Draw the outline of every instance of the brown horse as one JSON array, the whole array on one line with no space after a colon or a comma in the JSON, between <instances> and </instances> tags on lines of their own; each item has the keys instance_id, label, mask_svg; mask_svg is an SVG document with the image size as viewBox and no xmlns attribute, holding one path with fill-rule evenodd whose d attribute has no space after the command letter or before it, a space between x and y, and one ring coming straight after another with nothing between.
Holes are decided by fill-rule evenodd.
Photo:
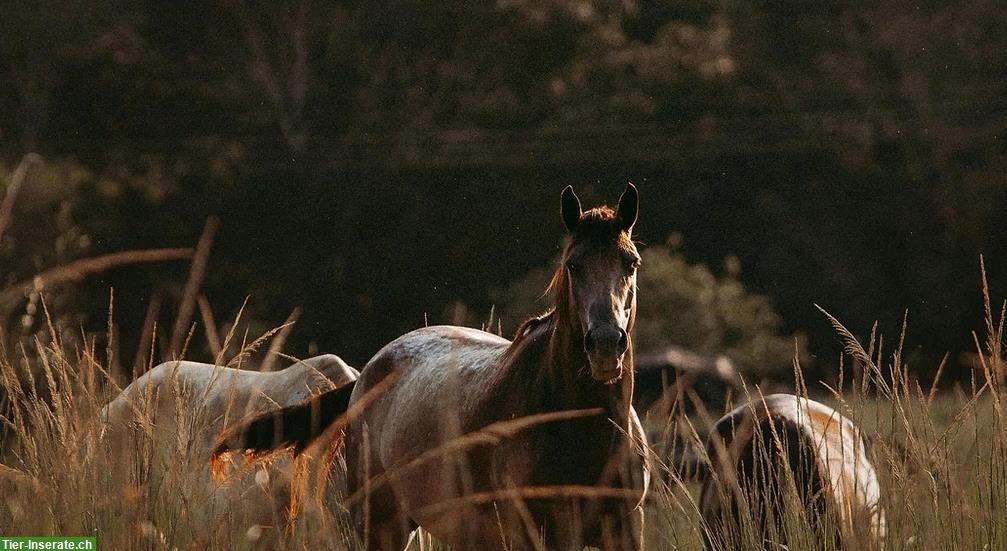
<instances>
[{"instance_id":1,"label":"brown horse","mask_svg":"<svg viewBox=\"0 0 1007 551\"><path fill-rule=\"evenodd\" d=\"M788 539L787 523L799 522L801 537L812 537L812 541L790 542L793 547L818 547L825 540L835 541L834 547L857 549L880 548L886 529L885 513L882 507L879 481L859 429L852 421L826 405L790 393L754 397L751 402L732 411L717 422L707 444L711 463L702 490L700 506L707 529L705 536L707 549L717 549L755 546L756 542L746 541L740 515L747 515L756 530L747 536L784 544Z\"/></svg>"},{"instance_id":2,"label":"brown horse","mask_svg":"<svg viewBox=\"0 0 1007 551\"><path fill-rule=\"evenodd\" d=\"M400 550L417 525L457 549L524 548L542 547L568 549L589 545L612 549L635 549L641 546L643 517L641 505L649 477L642 456L646 441L632 404L633 370L631 334L636 308L636 271L641 261L630 236L639 210L637 190L630 183L615 210L603 206L584 212L570 186L562 194L562 217L570 236L551 284L556 304L543 315L527 321L519 328L513 342L479 330L442 325L413 331L384 346L365 366L350 399L345 447L348 472L348 504L365 547ZM311 419L324 425L342 416L343 410L308 404L283 409L245 425L225 438L218 451L234 448L265 449L287 444L301 445L320 429L291 419Z\"/></svg>"}]
</instances>

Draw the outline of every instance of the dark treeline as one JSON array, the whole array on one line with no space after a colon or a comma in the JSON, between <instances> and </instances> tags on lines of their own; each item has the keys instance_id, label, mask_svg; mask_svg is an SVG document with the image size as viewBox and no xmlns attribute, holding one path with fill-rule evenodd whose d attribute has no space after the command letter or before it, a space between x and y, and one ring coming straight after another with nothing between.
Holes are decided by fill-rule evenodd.
<instances>
[{"instance_id":1,"label":"dark treeline","mask_svg":"<svg viewBox=\"0 0 1007 551\"><path fill-rule=\"evenodd\" d=\"M726 257L740 258L742 279L751 289L771 296L789 331L804 331L820 366L834 366L840 346L816 302L864 337L877 319L893 343L908 308L910 361L926 378L942 354L972 349L971 330L981 327L979 255L984 253L995 297L1007 288L1003 225L1007 217L1007 12L995 1L945 7L895 2L672 1L320 2L282 3L227 1L216 3L39 2L5 2L0 23L0 145L8 171L30 150L48 160L23 193L1 252L13 282L71 258L125 249L192 245L210 214L221 219L205 290L219 318L231 317L250 293L249 317L261 330L279 324L296 305L304 308L287 350L302 356L310 343L359 365L394 336L425 323L453 322L462 303L474 324L488 316L493 291L552 261L560 245L559 191L572 183L586 204L615 200L627 180L639 185L642 197L639 239L657 245L680 233L686 258L723 271ZM132 354L150 296L178 297L187 269L183 263L118 269L52 298L70 321L97 331L104 327L109 286L114 287L123 354ZM24 315L23 304L7 316L31 330L42 322Z\"/></svg>"}]
</instances>

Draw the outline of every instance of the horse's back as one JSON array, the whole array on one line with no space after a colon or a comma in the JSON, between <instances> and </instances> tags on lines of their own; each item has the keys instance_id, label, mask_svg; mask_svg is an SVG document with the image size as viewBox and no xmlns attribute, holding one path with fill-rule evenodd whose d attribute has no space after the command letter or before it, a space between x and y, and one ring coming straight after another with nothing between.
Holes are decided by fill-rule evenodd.
<instances>
[{"instance_id":1,"label":"horse's back","mask_svg":"<svg viewBox=\"0 0 1007 551\"><path fill-rule=\"evenodd\" d=\"M344 384L348 382L356 380L359 376L359 372L335 354L324 354L302 360L286 368L283 372L289 371L292 369L304 369L320 373L323 376L338 385Z\"/></svg>"},{"instance_id":2,"label":"horse's back","mask_svg":"<svg viewBox=\"0 0 1007 551\"><path fill-rule=\"evenodd\" d=\"M412 331L396 339L381 349L365 366L351 398L351 404L359 401L369 393L374 393L373 400L375 409L380 409L381 404L395 403L397 412L406 412L401 408L427 410L435 399L463 399L471 396L458 395L458 389L465 388L475 379L490 377L493 368L510 341L480 330L453 326L432 326Z\"/></svg>"},{"instance_id":3,"label":"horse's back","mask_svg":"<svg viewBox=\"0 0 1007 551\"><path fill-rule=\"evenodd\" d=\"M151 412L158 409L165 396L178 395L197 387L204 387L215 373L233 381L233 376L226 371L237 371L198 362L184 361L172 361L157 365L130 383L108 404L101 410L100 419L108 425L118 425L128 423L144 410Z\"/></svg>"},{"instance_id":4,"label":"horse's back","mask_svg":"<svg viewBox=\"0 0 1007 551\"><path fill-rule=\"evenodd\" d=\"M368 412L367 417L372 433L381 432L384 437L386 427L393 434L415 433L415 427L423 425L423 421L438 422L452 419L457 420L471 405L479 391L487 386L479 383L480 378L488 384L492 377L492 371L500 355L510 343L505 339L474 329L450 326L432 326L407 333L382 348L363 369L350 401L351 405L366 399ZM385 450L387 456L401 456L409 451L401 448Z\"/></svg>"},{"instance_id":5,"label":"horse's back","mask_svg":"<svg viewBox=\"0 0 1007 551\"><path fill-rule=\"evenodd\" d=\"M262 372L189 361L169 361L158 365L136 379L102 410L102 421L111 424L127 422L138 413L138 408L145 407L157 412L162 417L175 411L179 406L192 412L192 408L199 407L208 418L203 420L220 430L228 408L233 407L239 416L266 412L277 405L284 406L296 404L306 400L315 392L355 381L359 373L336 355L328 354L300 361L282 370L271 372ZM179 399L183 404L174 404Z\"/></svg>"},{"instance_id":6,"label":"horse's back","mask_svg":"<svg viewBox=\"0 0 1007 551\"><path fill-rule=\"evenodd\" d=\"M471 328L455 326L429 326L406 333L384 346L368 363L361 372L374 373L381 371L382 375L390 371L416 371L419 367L427 368L440 362L449 361L465 368L478 369L512 343L508 340L487 332ZM409 363L421 359L424 365ZM368 376L361 378L361 384L366 384Z\"/></svg>"}]
</instances>

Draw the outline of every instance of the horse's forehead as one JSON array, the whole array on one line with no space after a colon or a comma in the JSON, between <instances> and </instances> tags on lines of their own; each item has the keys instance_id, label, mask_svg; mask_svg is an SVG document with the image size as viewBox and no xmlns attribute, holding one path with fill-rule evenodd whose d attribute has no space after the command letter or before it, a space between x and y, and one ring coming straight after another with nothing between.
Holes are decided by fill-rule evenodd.
<instances>
[{"instance_id":1,"label":"horse's forehead","mask_svg":"<svg viewBox=\"0 0 1007 551\"><path fill-rule=\"evenodd\" d=\"M608 256L631 255L636 254L636 249L631 240L622 232L600 239L598 235L590 238L574 238L569 245L568 256L573 257L580 257L590 255Z\"/></svg>"}]
</instances>

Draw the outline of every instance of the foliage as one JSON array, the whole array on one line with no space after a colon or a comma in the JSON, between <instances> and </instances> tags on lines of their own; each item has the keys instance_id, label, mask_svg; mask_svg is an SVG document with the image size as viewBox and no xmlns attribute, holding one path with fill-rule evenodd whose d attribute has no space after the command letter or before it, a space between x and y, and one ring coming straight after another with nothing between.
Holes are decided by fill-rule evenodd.
<instances>
[{"instance_id":1,"label":"foliage","mask_svg":"<svg viewBox=\"0 0 1007 551\"><path fill-rule=\"evenodd\" d=\"M28 280L44 269L71 261L90 252L94 247L93 238L81 223L72 206L72 198L79 197L81 189L94 184L95 180L91 172L73 159L48 163L40 161L32 162L29 157L19 168L25 174L18 186L10 214L11 224L0 239L0 264L3 268L1 274L6 286ZM74 294L54 290L46 296L47 304L54 316L55 323L68 328L79 325L85 318L82 308L89 305L75 300ZM33 330L43 326L41 296L37 291L29 295L23 308L12 311L8 305L0 305L0 311L20 332ZM0 173L5 194L12 192L15 169L0 164Z\"/></svg>"},{"instance_id":2,"label":"foliage","mask_svg":"<svg viewBox=\"0 0 1007 551\"><path fill-rule=\"evenodd\" d=\"M360 364L386 342L459 301L482 313L488 310L487 289L501 286L552 257L561 227L555 214L556 194L569 183L589 202L603 200L630 179L642 188L641 239L657 243L673 230L686 235L685 256L716 267L730 255L742 260L744 286L769 296L788 328L803 328L816 357L834 357L838 347L810 304L821 303L861 327L898 320L909 307L922 357L967 349L979 309L961 269L995 247L1007 206L1004 102L1007 65L1003 8L998 2L911 6L893 1L804 3L571 0L324 2L308 0L280 5L250 0L180 6L168 12L156 3L62 1L12 8L0 26L0 157L10 167L28 151L88 172L88 184L51 187L95 254L128 249L192 245L209 214L222 220L205 291L215 310L232 316L251 292L257 318L278 324L296 305L305 307L295 345L337 351ZM149 297L178 287L178 269L121 269L79 287L67 314L100 333L106 320L97 315L113 285L119 293L123 346L135 345ZM42 245L17 250L16 271L52 254ZM11 232L26 235L46 219L18 216ZM1000 283L1007 258L991 258ZM952 365L953 378L967 381L970 371Z\"/></svg>"},{"instance_id":3,"label":"foliage","mask_svg":"<svg viewBox=\"0 0 1007 551\"><path fill-rule=\"evenodd\" d=\"M794 357L807 359L803 335L786 336L782 334L782 321L774 310L768 297L745 290L736 270L717 278L704 264L691 264L671 247L648 247L642 254L645 267L640 273L640 291L641 299L636 333L642 349L657 349L674 343L707 355L724 354L731 358L743 372L754 378L770 375L775 377L788 376Z\"/></svg>"}]
</instances>

